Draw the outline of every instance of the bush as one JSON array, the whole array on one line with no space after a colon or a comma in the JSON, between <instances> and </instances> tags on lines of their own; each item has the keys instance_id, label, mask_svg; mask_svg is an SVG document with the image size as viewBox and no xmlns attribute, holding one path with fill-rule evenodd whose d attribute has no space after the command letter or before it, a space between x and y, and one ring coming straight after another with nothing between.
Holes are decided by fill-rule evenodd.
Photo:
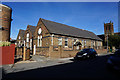
<instances>
[{"instance_id":1,"label":"bush","mask_svg":"<svg viewBox=\"0 0 120 80\"><path fill-rule=\"evenodd\" d=\"M3 41L5 42L0 42L0 46L10 46L11 43L9 42Z\"/></svg>"}]
</instances>

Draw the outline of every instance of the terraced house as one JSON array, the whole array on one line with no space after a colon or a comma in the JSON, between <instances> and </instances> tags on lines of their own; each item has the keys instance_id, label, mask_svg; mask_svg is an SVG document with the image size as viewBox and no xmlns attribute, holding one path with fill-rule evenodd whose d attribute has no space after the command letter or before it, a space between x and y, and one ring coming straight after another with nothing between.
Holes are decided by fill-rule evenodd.
<instances>
[{"instance_id":1,"label":"terraced house","mask_svg":"<svg viewBox=\"0 0 120 80\"><path fill-rule=\"evenodd\" d=\"M92 32L85 30L84 30L70 26L63 24L52 21L47 20L40 18L36 27L27 27L24 37L25 37L26 47L30 47L33 51L33 55L40 55L48 57L58 57L56 58L63 57L68 57L75 56L76 52L81 49L85 48L89 48L102 49L102 40L98 37Z\"/></svg>"}]
</instances>

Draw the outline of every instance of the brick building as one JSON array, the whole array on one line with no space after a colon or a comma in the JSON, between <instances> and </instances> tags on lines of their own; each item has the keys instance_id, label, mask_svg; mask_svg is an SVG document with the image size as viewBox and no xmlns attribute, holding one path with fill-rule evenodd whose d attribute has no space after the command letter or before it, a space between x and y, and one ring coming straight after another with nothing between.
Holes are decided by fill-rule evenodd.
<instances>
[{"instance_id":1,"label":"brick building","mask_svg":"<svg viewBox=\"0 0 120 80\"><path fill-rule=\"evenodd\" d=\"M31 51L32 49L33 42L34 34L36 27L31 25L28 25L26 30L25 33L24 38L26 47L29 48L30 48Z\"/></svg>"},{"instance_id":2,"label":"brick building","mask_svg":"<svg viewBox=\"0 0 120 80\"><path fill-rule=\"evenodd\" d=\"M10 35L11 21L12 21L11 17L12 9L9 7L5 5L1 4L0 5L0 11L1 9L0 14L0 34L1 38L0 36L0 41L10 41Z\"/></svg>"},{"instance_id":3,"label":"brick building","mask_svg":"<svg viewBox=\"0 0 120 80\"><path fill-rule=\"evenodd\" d=\"M17 42L18 47L24 46L24 42L25 44L24 40L25 30L20 29L18 34L16 42Z\"/></svg>"},{"instance_id":4,"label":"brick building","mask_svg":"<svg viewBox=\"0 0 120 80\"><path fill-rule=\"evenodd\" d=\"M50 57L67 57L74 56L78 50L85 48L89 48L102 49L102 40L98 37L92 32L85 30L84 30L70 26L63 24L47 20L40 18L36 27L34 26L27 26L27 28L25 32L24 38L26 43L26 46L31 48L32 51L33 49L33 54L36 55L36 54L45 56Z\"/></svg>"}]
</instances>

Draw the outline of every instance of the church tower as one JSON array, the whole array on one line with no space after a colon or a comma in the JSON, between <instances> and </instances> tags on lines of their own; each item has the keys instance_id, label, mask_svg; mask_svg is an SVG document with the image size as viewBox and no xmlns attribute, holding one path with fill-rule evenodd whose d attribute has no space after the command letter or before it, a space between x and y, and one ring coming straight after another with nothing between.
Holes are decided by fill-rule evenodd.
<instances>
[{"instance_id":1,"label":"church tower","mask_svg":"<svg viewBox=\"0 0 120 80\"><path fill-rule=\"evenodd\" d=\"M114 34L113 21L112 23L110 20L110 23L104 23L104 31L105 39L105 43L107 40L107 34L109 36L110 35L114 35Z\"/></svg>"}]
</instances>

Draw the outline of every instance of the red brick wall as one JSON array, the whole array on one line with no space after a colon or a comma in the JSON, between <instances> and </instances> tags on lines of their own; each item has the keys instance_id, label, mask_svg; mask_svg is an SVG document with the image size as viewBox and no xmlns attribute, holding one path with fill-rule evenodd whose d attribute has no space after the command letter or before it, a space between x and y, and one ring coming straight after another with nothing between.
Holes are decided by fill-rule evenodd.
<instances>
[{"instance_id":1,"label":"red brick wall","mask_svg":"<svg viewBox=\"0 0 120 80\"><path fill-rule=\"evenodd\" d=\"M2 34L2 37L0 37L0 41L10 41L10 35L11 21L11 17L12 9L4 6L3 4L2 6L0 6L2 9L2 11L0 11L0 15L1 13L0 18L0 25L3 25L1 26L5 29L1 31L0 30L0 34Z\"/></svg>"},{"instance_id":2,"label":"red brick wall","mask_svg":"<svg viewBox=\"0 0 120 80\"><path fill-rule=\"evenodd\" d=\"M0 65L13 64L14 64L14 60L15 48L15 44L12 44L9 46L0 47L0 50L2 50L0 54L2 57L1 61L2 60L1 62L0 60Z\"/></svg>"}]
</instances>

